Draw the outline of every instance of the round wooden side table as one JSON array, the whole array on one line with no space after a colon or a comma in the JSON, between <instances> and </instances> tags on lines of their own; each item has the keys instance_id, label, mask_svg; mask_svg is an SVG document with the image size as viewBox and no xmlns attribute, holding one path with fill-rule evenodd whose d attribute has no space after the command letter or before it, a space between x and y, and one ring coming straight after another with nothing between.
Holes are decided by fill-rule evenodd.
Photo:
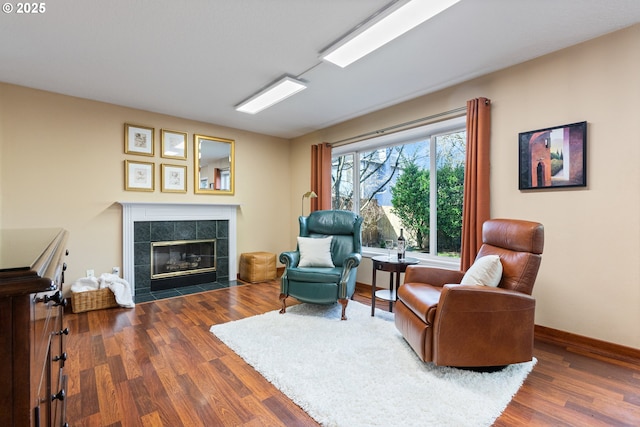
<instances>
[{"instance_id":1,"label":"round wooden side table","mask_svg":"<svg viewBox=\"0 0 640 427\"><path fill-rule=\"evenodd\" d=\"M397 298L397 291L400 285L400 273L404 273L409 265L414 265L420 262L417 258L411 258L407 257L399 261L396 255L389 256L384 255L372 257L373 266L371 304L371 316L374 316L376 298L378 298L389 301L389 311L392 312L393 308L393 303ZM383 289L376 291L376 275L377 271L385 271L390 273L389 289ZM394 286L394 274L395 276L395 289Z\"/></svg>"}]
</instances>

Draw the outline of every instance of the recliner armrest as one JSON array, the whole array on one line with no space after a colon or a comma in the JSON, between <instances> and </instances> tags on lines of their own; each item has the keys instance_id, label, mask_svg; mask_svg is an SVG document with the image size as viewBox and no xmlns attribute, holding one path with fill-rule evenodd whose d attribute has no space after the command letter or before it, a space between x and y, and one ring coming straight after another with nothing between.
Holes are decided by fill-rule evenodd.
<instances>
[{"instance_id":1,"label":"recliner armrest","mask_svg":"<svg viewBox=\"0 0 640 427\"><path fill-rule=\"evenodd\" d=\"M452 312L493 312L520 311L535 308L535 298L527 294L515 291L500 288L477 285L446 284L443 288L440 297L438 315L441 318Z\"/></svg>"},{"instance_id":2,"label":"recliner armrest","mask_svg":"<svg viewBox=\"0 0 640 427\"><path fill-rule=\"evenodd\" d=\"M345 258L343 264L343 268L349 268L349 269L353 268L358 267L361 262L362 258L361 254L353 252L353 253L348 254Z\"/></svg>"},{"instance_id":3,"label":"recliner armrest","mask_svg":"<svg viewBox=\"0 0 640 427\"><path fill-rule=\"evenodd\" d=\"M460 271L417 265L412 265L407 267L404 279L404 283L425 283L434 286L441 287L449 283L459 283L464 275L464 272Z\"/></svg>"},{"instance_id":4,"label":"recliner armrest","mask_svg":"<svg viewBox=\"0 0 640 427\"><path fill-rule=\"evenodd\" d=\"M283 264L284 264L286 269L287 268L296 267L298 264L300 259L300 255L299 251L289 251L285 252L282 252L279 257L279 261Z\"/></svg>"},{"instance_id":5,"label":"recliner armrest","mask_svg":"<svg viewBox=\"0 0 640 427\"><path fill-rule=\"evenodd\" d=\"M357 267L360 263L362 258L361 254L357 253L349 253L345 258L343 262L342 269L341 279L339 284L338 293L338 299L346 299L348 296L347 287L347 283L352 270Z\"/></svg>"}]
</instances>

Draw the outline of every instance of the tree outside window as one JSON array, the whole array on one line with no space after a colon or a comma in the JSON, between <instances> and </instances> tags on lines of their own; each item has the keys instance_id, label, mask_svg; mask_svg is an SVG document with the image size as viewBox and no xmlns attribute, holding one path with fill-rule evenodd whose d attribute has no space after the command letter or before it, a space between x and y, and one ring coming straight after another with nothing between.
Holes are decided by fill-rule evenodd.
<instances>
[{"instance_id":1,"label":"tree outside window","mask_svg":"<svg viewBox=\"0 0 640 427\"><path fill-rule=\"evenodd\" d=\"M462 206L466 134L464 129L439 135L429 135L419 140L334 156L332 172L332 205L334 209L353 210L363 216L363 247L383 248L385 239L396 240L402 227L410 251L428 253L432 255L458 257L460 252Z\"/></svg>"}]
</instances>

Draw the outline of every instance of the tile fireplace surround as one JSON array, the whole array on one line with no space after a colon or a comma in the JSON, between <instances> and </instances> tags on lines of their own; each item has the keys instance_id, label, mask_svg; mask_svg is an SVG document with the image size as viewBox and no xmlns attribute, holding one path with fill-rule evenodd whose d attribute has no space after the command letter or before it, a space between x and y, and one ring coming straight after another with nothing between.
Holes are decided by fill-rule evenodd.
<instances>
[{"instance_id":1,"label":"tile fireplace surround","mask_svg":"<svg viewBox=\"0 0 640 427\"><path fill-rule=\"evenodd\" d=\"M237 274L237 245L236 230L238 205L226 204L194 204L119 202L122 206L123 214L123 278L131 284L134 301L141 302L171 296L176 296L234 285ZM141 252L144 254L149 246L149 241L155 240L153 233L165 235L158 238L162 239L167 235L179 236L204 234L208 237L220 239L220 243L226 243L220 257L219 281L181 288L150 292L147 271L144 266L147 261L141 261Z\"/></svg>"}]
</instances>

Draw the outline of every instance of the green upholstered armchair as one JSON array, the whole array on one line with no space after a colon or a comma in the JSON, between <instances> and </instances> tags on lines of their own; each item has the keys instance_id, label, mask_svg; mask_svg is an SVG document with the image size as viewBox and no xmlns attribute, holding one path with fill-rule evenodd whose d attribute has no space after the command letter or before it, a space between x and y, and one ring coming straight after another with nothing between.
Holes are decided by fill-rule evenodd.
<instances>
[{"instance_id":1,"label":"green upholstered armchair","mask_svg":"<svg viewBox=\"0 0 640 427\"><path fill-rule=\"evenodd\" d=\"M357 268L361 261L361 230L363 218L350 211L327 210L313 212L307 217L299 216L300 230L297 250L281 253L278 260L286 266L281 281L281 291L280 298L282 305L281 313L286 313L286 297L292 296L302 302L318 304L332 304L339 300L342 306L342 320L346 320L345 310L349 299L354 294ZM324 257L328 264L322 262L322 253L312 253L319 247L324 245ZM309 239L324 239L318 241Z\"/></svg>"}]
</instances>

